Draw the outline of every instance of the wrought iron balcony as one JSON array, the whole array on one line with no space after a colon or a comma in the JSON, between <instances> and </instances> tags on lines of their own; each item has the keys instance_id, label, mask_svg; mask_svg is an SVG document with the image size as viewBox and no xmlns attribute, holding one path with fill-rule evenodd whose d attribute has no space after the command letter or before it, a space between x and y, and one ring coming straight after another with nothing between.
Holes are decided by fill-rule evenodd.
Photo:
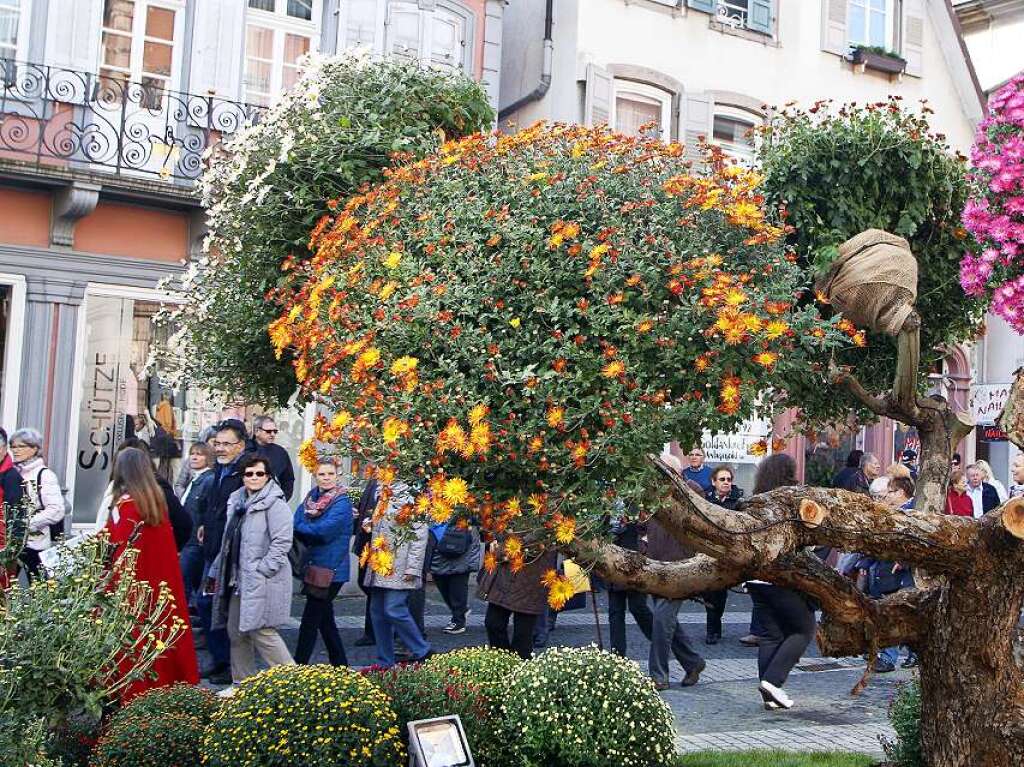
<instances>
[{"instance_id":1,"label":"wrought iron balcony","mask_svg":"<svg viewBox=\"0 0 1024 767\"><path fill-rule=\"evenodd\" d=\"M257 120L266 108L224 99L170 90L161 87L52 66L0 58L0 159L30 164L42 171L52 167L141 178L154 177L168 182L190 185L203 172L205 152L224 137Z\"/></svg>"}]
</instances>

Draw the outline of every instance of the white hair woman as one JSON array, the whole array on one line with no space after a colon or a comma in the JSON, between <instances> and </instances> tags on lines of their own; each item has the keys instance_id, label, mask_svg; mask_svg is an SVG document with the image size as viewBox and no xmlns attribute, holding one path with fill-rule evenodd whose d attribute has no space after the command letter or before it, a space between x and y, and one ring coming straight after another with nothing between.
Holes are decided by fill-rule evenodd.
<instances>
[{"instance_id":1,"label":"white hair woman","mask_svg":"<svg viewBox=\"0 0 1024 767\"><path fill-rule=\"evenodd\" d=\"M60 483L54 471L46 466L43 456L43 438L39 431L31 428L19 428L10 436L9 445L13 461L22 479L29 506L28 535L25 548L20 557L30 580L37 576L40 566L40 552L47 550L55 543L54 538L62 534L66 510Z\"/></svg>"},{"instance_id":2,"label":"white hair woman","mask_svg":"<svg viewBox=\"0 0 1024 767\"><path fill-rule=\"evenodd\" d=\"M1005 485L994 476L991 466L986 460L978 460L973 464L982 472L982 481L991 485L995 488L999 498L999 502L1002 503L1008 499L1008 494Z\"/></svg>"}]
</instances>

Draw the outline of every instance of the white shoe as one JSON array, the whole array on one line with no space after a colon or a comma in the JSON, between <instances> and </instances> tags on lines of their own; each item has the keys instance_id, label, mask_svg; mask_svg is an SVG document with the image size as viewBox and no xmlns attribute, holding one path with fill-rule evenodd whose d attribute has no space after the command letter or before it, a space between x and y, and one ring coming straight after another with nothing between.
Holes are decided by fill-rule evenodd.
<instances>
[{"instance_id":1,"label":"white shoe","mask_svg":"<svg viewBox=\"0 0 1024 767\"><path fill-rule=\"evenodd\" d=\"M780 707L765 690L758 688L763 701L765 709L770 711L779 709Z\"/></svg>"},{"instance_id":2,"label":"white shoe","mask_svg":"<svg viewBox=\"0 0 1024 767\"><path fill-rule=\"evenodd\" d=\"M238 689L236 685L232 684L218 691L216 695L221 698L229 698L233 697L236 693Z\"/></svg>"},{"instance_id":3,"label":"white shoe","mask_svg":"<svg viewBox=\"0 0 1024 767\"><path fill-rule=\"evenodd\" d=\"M766 681L761 681L759 687L762 694L767 696L780 707L787 709L791 708L795 703L782 689L771 684Z\"/></svg>"}]
</instances>

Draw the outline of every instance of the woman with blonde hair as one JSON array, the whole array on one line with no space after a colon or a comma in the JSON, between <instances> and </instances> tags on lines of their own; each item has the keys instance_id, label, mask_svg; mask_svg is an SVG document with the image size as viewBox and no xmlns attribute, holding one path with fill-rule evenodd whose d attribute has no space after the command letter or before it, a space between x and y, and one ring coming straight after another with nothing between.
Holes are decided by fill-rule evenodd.
<instances>
[{"instance_id":1,"label":"woman with blonde hair","mask_svg":"<svg viewBox=\"0 0 1024 767\"><path fill-rule=\"evenodd\" d=\"M991 466L986 460L978 460L973 464L982 472L982 481L991 485L994 487L998 495L1000 503L1004 503L1008 498L1008 494L1005 485L994 476Z\"/></svg>"},{"instance_id":2,"label":"woman with blonde hair","mask_svg":"<svg viewBox=\"0 0 1024 767\"><path fill-rule=\"evenodd\" d=\"M168 626L179 620L186 628L173 645L167 648L154 664L152 671L155 676L138 680L126 688L122 696L122 704L150 689L180 683L199 684L198 664L189 620L185 590L172 528L168 516L166 500L153 472L149 456L137 448L125 448L117 454L112 474L113 500L105 528L117 558L128 548L136 549L135 579L149 585L151 602L155 605L163 583L170 589L174 601L163 623Z\"/></svg>"}]
</instances>

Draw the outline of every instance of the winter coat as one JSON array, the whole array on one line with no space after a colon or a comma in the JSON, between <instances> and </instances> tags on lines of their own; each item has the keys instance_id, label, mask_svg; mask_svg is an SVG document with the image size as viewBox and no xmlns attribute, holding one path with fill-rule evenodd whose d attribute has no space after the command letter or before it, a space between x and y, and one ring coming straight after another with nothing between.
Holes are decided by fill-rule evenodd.
<instances>
[{"instance_id":1,"label":"winter coat","mask_svg":"<svg viewBox=\"0 0 1024 767\"><path fill-rule=\"evenodd\" d=\"M229 497L227 515L242 514L238 569L238 581L234 592L240 596L239 632L247 632L262 628L272 628L284 624L290 617L292 593L292 573L288 559L293 537L293 515L277 482L270 481L266 486L248 499L243 487ZM230 573L221 573L221 567L227 558L231 543L229 536L223 535L219 554L210 569L210 577L216 581L214 596L214 628L226 627Z\"/></svg>"},{"instance_id":2,"label":"winter coat","mask_svg":"<svg viewBox=\"0 0 1024 767\"><path fill-rule=\"evenodd\" d=\"M691 557L693 553L680 543L665 529L656 516L649 520L647 527L647 545L645 554L650 559L666 562L682 561Z\"/></svg>"},{"instance_id":3,"label":"winter coat","mask_svg":"<svg viewBox=\"0 0 1024 767\"><path fill-rule=\"evenodd\" d=\"M191 517L187 514L169 482L158 474L154 476L164 496L170 522L173 531L176 547L179 552L183 549L190 539L194 530L194 525Z\"/></svg>"},{"instance_id":4,"label":"winter coat","mask_svg":"<svg viewBox=\"0 0 1024 767\"><path fill-rule=\"evenodd\" d=\"M404 483L396 482L392 484L393 495L386 513L374 523L370 533L372 541L382 537L394 551L393 571L391 575L382 575L367 567L363 579L363 584L368 588L378 588L400 590L415 590L423 587L423 577L427 562L427 550L429 535L429 527L423 523L413 524L410 529L411 540L406 540L396 547L397 532L394 523L395 516L401 507L411 502L412 498L410 488ZM405 576L412 576L408 581Z\"/></svg>"},{"instance_id":5,"label":"winter coat","mask_svg":"<svg viewBox=\"0 0 1024 767\"><path fill-rule=\"evenodd\" d=\"M198 474L190 475L191 478L180 496L184 498L182 504L184 511L192 522L193 528L188 543L197 543L197 530L202 523L201 514L203 507L212 487L214 479L213 470L207 469Z\"/></svg>"},{"instance_id":6,"label":"winter coat","mask_svg":"<svg viewBox=\"0 0 1024 767\"><path fill-rule=\"evenodd\" d=\"M436 547L436 542L430 559L429 572L435 575L446 576L474 572L480 568L481 556L481 546L479 532L477 528L471 525L467 531L471 537L466 551L458 557L449 558L441 554Z\"/></svg>"},{"instance_id":7,"label":"winter coat","mask_svg":"<svg viewBox=\"0 0 1024 767\"><path fill-rule=\"evenodd\" d=\"M270 470L283 492L286 500L290 500L293 493L295 480L294 469L288 452L281 446L275 443L269 443L265 445L261 445L254 440L249 443L249 451L266 458L270 464Z\"/></svg>"},{"instance_id":8,"label":"winter coat","mask_svg":"<svg viewBox=\"0 0 1024 767\"><path fill-rule=\"evenodd\" d=\"M308 546L308 564L333 570L334 574L333 583L343 583L349 580L350 574L349 544L353 528L353 511L350 500L345 492L340 492L320 516L313 518L307 516L304 502L296 509L293 520L294 528L294 536ZM322 495L319 488L313 488L308 497L315 501Z\"/></svg>"},{"instance_id":9,"label":"winter coat","mask_svg":"<svg viewBox=\"0 0 1024 767\"><path fill-rule=\"evenodd\" d=\"M724 498L719 498L713 489L708 491L705 496L708 501L714 504L731 510L735 510L739 507L743 494L743 490L733 485L728 495Z\"/></svg>"},{"instance_id":10,"label":"winter coat","mask_svg":"<svg viewBox=\"0 0 1024 767\"><path fill-rule=\"evenodd\" d=\"M219 552L227 517L227 507L229 498L243 486L242 477L238 469L239 462L244 454L238 457L234 463L226 465L216 464L211 468L214 478L204 503L201 506L200 517L204 531L203 550L205 562L212 562Z\"/></svg>"},{"instance_id":11,"label":"winter coat","mask_svg":"<svg viewBox=\"0 0 1024 767\"><path fill-rule=\"evenodd\" d=\"M863 494L870 494L870 483L861 469L856 469L845 474L845 469L837 473L833 481L834 488L842 489Z\"/></svg>"},{"instance_id":12,"label":"winter coat","mask_svg":"<svg viewBox=\"0 0 1024 767\"><path fill-rule=\"evenodd\" d=\"M25 495L28 495L31 512L28 522L29 531L26 547L36 551L42 551L50 548L53 544L49 527L63 522L65 515L65 506L63 494L57 477L53 470L48 468L41 457L35 457L20 464L15 464L22 479Z\"/></svg>"},{"instance_id":13,"label":"winter coat","mask_svg":"<svg viewBox=\"0 0 1024 767\"><path fill-rule=\"evenodd\" d=\"M514 574L509 565L503 562L498 564L493 573L488 573L485 569L480 571L477 596L484 601L517 613L540 615L546 610L548 592L542 581L543 574L557 567L557 551L548 550Z\"/></svg>"}]
</instances>

